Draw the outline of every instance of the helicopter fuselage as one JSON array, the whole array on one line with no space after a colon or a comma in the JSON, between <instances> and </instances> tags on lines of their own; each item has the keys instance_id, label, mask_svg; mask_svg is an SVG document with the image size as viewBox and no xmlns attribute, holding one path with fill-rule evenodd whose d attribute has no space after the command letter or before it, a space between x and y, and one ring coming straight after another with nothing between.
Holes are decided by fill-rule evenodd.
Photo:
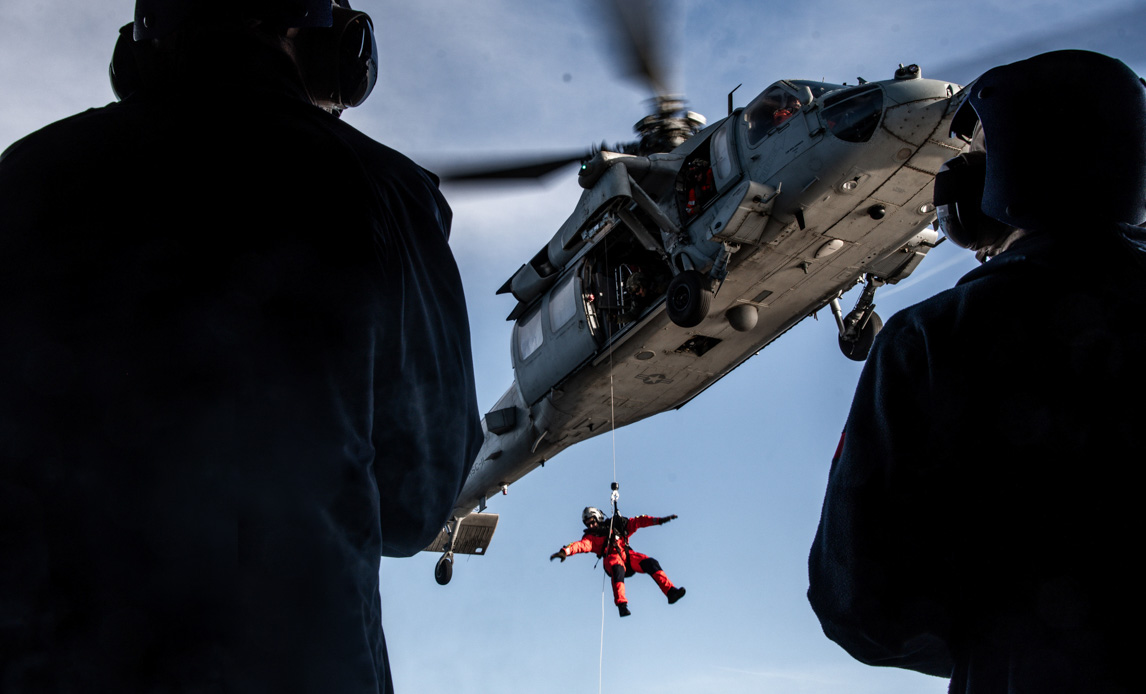
<instances>
[{"instance_id":1,"label":"helicopter fuselage","mask_svg":"<svg viewBox=\"0 0 1146 694\"><path fill-rule=\"evenodd\" d=\"M861 282L896 283L909 275L938 240L931 184L942 163L962 151L965 143L947 136L959 85L920 78L916 67L899 69L895 79L850 86L800 81L778 81L749 103L669 152L642 156L600 152L582 166L581 183L586 188L576 209L548 243L501 288L516 298L511 349L516 381L482 420L486 438L456 505L453 526L430 548L450 550L448 538L476 507L572 444L685 404L792 327Z\"/></svg>"}]
</instances>

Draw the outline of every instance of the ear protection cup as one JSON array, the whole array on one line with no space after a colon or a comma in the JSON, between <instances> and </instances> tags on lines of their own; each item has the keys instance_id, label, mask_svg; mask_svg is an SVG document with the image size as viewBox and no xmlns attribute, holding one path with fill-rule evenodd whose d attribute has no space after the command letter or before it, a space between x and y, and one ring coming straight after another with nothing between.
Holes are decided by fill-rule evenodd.
<instances>
[{"instance_id":1,"label":"ear protection cup","mask_svg":"<svg viewBox=\"0 0 1146 694\"><path fill-rule=\"evenodd\" d=\"M114 94L121 101L126 99L143 88L147 80L145 75L149 68L141 63L139 52L153 49L148 43L136 43L133 37L135 24L130 23L120 28L109 67L109 76Z\"/></svg>"},{"instance_id":2,"label":"ear protection cup","mask_svg":"<svg viewBox=\"0 0 1146 694\"><path fill-rule=\"evenodd\" d=\"M329 28L302 30L294 42L308 90L317 101L333 104L339 110L360 105L370 94L377 80L378 50L371 19L366 13L351 10L345 5L333 7L333 25Z\"/></svg>"},{"instance_id":3,"label":"ear protection cup","mask_svg":"<svg viewBox=\"0 0 1146 694\"><path fill-rule=\"evenodd\" d=\"M981 209L987 168L987 154L978 150L961 154L945 163L935 178L933 198L940 227L946 236L958 246L972 250L978 250L989 247L1005 238L1014 228L985 214Z\"/></svg>"},{"instance_id":4,"label":"ear protection cup","mask_svg":"<svg viewBox=\"0 0 1146 694\"><path fill-rule=\"evenodd\" d=\"M333 105L336 111L360 105L372 92L377 80L378 48L370 17L365 13L351 10L345 0L342 5L332 7L333 26L301 29L295 41L296 53L308 91L317 102ZM114 49L109 71L113 91L120 100L126 99L144 87L156 83L158 60L154 46L147 40L135 41L135 23L122 27Z\"/></svg>"}]
</instances>

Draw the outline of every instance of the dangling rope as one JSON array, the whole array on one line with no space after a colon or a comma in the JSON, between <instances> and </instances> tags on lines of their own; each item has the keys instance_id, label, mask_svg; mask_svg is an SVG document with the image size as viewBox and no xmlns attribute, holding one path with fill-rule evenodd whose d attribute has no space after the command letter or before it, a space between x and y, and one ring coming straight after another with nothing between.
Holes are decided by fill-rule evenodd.
<instances>
[{"instance_id":1,"label":"dangling rope","mask_svg":"<svg viewBox=\"0 0 1146 694\"><path fill-rule=\"evenodd\" d=\"M606 603L605 598L605 586L609 580L606 574L602 579L603 583L601 601L601 633L600 642L599 665L598 694L602 694L603 668L604 639L605 617L605 607Z\"/></svg>"},{"instance_id":2,"label":"dangling rope","mask_svg":"<svg viewBox=\"0 0 1146 694\"><path fill-rule=\"evenodd\" d=\"M606 545L605 554L609 552L608 548L613 536L613 525L618 514L619 486L617 479L617 462L616 439L614 375L613 350L610 349L609 358L610 412L610 430L612 451L613 479L611 487L611 500L614 512L610 519L609 531L606 537ZM607 572L602 580L602 596L600 648L599 663L598 694L602 694L606 591L609 585L609 576ZM605 263L608 268L608 246L606 242L605 255ZM617 286L617 291L620 296L621 287ZM619 283L619 274L616 279Z\"/></svg>"},{"instance_id":3,"label":"dangling rope","mask_svg":"<svg viewBox=\"0 0 1146 694\"><path fill-rule=\"evenodd\" d=\"M617 465L616 442L615 409L614 375L613 372L613 355L610 351L609 360L610 398L610 419L612 446L613 470L613 488L616 489L617 483ZM614 490L614 505L616 502L616 493Z\"/></svg>"},{"instance_id":4,"label":"dangling rope","mask_svg":"<svg viewBox=\"0 0 1146 694\"><path fill-rule=\"evenodd\" d=\"M615 420L615 396L613 350L610 348L609 357L610 412L610 426L613 472L611 499L614 509L614 518L617 514L617 505L619 497L617 474L616 427ZM623 289L620 282L620 276L618 273L617 278L618 285L617 291L619 297ZM608 265L608 246L606 243L605 256L606 267ZM612 531L612 519L609 526Z\"/></svg>"}]
</instances>

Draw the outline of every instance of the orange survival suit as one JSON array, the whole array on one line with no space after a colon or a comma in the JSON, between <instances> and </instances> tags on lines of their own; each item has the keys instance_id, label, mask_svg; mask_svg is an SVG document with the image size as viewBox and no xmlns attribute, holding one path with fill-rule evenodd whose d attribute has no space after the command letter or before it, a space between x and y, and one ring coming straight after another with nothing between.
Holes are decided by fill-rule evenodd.
<instances>
[{"instance_id":1,"label":"orange survival suit","mask_svg":"<svg viewBox=\"0 0 1146 694\"><path fill-rule=\"evenodd\" d=\"M615 603L622 617L629 616L624 579L638 572L649 574L667 597L670 605L684 596L685 589L673 585L656 559L635 551L629 545L629 537L639 529L668 522L678 516L656 517L645 515L628 518L616 514L606 523L604 513L588 507L582 516L587 528L581 540L568 544L549 558L562 560L574 554L591 552L604 559L604 570L611 578Z\"/></svg>"}]
</instances>

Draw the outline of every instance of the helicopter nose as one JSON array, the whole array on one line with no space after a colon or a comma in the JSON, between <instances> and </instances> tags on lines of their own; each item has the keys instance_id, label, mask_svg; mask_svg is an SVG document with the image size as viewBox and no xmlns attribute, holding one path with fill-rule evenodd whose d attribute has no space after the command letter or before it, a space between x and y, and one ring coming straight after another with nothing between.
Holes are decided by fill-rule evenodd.
<instances>
[{"instance_id":1,"label":"helicopter nose","mask_svg":"<svg viewBox=\"0 0 1146 694\"><path fill-rule=\"evenodd\" d=\"M949 137L949 124L948 109L950 98L946 93L899 104L892 103L885 109L883 128L896 137L918 147L923 146L929 142L945 142Z\"/></svg>"}]
</instances>

